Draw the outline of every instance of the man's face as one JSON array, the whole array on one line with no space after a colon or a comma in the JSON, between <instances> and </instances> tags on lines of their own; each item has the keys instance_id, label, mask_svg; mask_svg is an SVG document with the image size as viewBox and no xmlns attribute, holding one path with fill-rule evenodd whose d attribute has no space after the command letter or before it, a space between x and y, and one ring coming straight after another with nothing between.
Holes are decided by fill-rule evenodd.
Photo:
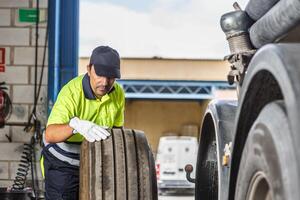
<instances>
[{"instance_id":1,"label":"man's face","mask_svg":"<svg viewBox=\"0 0 300 200\"><path fill-rule=\"evenodd\" d=\"M87 66L88 76L89 74L90 80L90 84L93 91L96 97L100 98L109 92L113 86L114 82L115 82L115 78L110 78L102 76L99 76L96 74L93 66Z\"/></svg>"}]
</instances>

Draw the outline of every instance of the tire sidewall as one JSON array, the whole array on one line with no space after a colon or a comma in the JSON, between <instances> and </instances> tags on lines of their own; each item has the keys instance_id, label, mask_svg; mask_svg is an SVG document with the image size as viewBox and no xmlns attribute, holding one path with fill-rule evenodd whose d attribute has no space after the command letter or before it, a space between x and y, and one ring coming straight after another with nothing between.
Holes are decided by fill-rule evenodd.
<instances>
[{"instance_id":1,"label":"tire sidewall","mask_svg":"<svg viewBox=\"0 0 300 200\"><path fill-rule=\"evenodd\" d=\"M264 108L257 119L254 123L249 133L243 152L239 170L236 188L235 199L247 199L247 195L252 178L257 172L262 172L264 175L271 190L272 195L272 199L278 200L289 199L295 199L299 198L298 194L299 182L297 179L297 169L295 162L296 157L294 153L295 148L292 145L292 138L288 123L287 117L281 102L276 102L268 105Z\"/></svg>"}]
</instances>

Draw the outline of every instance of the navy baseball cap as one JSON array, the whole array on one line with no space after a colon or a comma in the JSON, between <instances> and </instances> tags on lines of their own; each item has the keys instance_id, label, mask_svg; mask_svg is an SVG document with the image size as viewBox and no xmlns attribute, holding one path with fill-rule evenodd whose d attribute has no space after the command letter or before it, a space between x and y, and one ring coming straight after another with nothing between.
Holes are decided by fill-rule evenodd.
<instances>
[{"instance_id":1,"label":"navy baseball cap","mask_svg":"<svg viewBox=\"0 0 300 200\"><path fill-rule=\"evenodd\" d=\"M103 76L113 78L120 78L120 58L118 52L114 49L108 46L99 46L94 49L90 58L90 65L93 65L96 73L99 76Z\"/></svg>"}]
</instances>

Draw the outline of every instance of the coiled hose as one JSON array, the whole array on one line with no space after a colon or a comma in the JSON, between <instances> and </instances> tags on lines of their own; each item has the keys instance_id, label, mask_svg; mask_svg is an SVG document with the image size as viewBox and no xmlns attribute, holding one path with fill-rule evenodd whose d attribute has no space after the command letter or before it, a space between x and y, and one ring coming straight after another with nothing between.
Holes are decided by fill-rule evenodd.
<instances>
[{"instance_id":1,"label":"coiled hose","mask_svg":"<svg viewBox=\"0 0 300 200\"><path fill-rule=\"evenodd\" d=\"M14 182L12 186L12 190L22 190L25 188L28 172L29 174L30 167L32 167L32 160L33 152L34 150L32 145L30 144L24 144L24 149L22 153L20 163L17 170L16 176Z\"/></svg>"}]
</instances>

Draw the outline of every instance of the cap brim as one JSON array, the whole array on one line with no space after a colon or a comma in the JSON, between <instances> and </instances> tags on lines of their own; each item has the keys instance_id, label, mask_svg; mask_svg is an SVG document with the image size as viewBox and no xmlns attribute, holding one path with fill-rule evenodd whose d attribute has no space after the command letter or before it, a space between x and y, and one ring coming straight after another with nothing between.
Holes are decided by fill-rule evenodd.
<instances>
[{"instance_id":1,"label":"cap brim","mask_svg":"<svg viewBox=\"0 0 300 200\"><path fill-rule=\"evenodd\" d=\"M98 65L94 65L94 67L95 71L98 76L102 76L112 78L118 78L122 77L120 75L120 69L119 69L116 67L110 66Z\"/></svg>"}]
</instances>

